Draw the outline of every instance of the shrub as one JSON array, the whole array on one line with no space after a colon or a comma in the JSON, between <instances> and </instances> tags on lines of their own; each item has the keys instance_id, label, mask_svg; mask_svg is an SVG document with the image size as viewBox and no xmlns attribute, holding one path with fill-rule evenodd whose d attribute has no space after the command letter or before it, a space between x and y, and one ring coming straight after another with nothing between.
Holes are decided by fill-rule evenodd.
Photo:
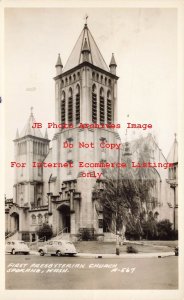
<instances>
[{"instance_id":1,"label":"shrub","mask_svg":"<svg viewBox=\"0 0 184 300\"><path fill-rule=\"evenodd\" d=\"M81 235L83 241L86 241L93 240L93 237L90 231L86 228L84 228Z\"/></svg>"},{"instance_id":2,"label":"shrub","mask_svg":"<svg viewBox=\"0 0 184 300\"><path fill-rule=\"evenodd\" d=\"M140 234L139 230L136 229L138 228L131 228L133 227L129 225L131 224L127 224L126 226L126 230L125 235L126 239L131 240L140 240L141 235Z\"/></svg>"},{"instance_id":3,"label":"shrub","mask_svg":"<svg viewBox=\"0 0 184 300\"><path fill-rule=\"evenodd\" d=\"M46 240L47 240L51 238L52 238L53 234L53 232L52 228L49 224L43 223L42 227L39 228L36 233L37 233L39 239L44 238L45 236Z\"/></svg>"},{"instance_id":4,"label":"shrub","mask_svg":"<svg viewBox=\"0 0 184 300\"><path fill-rule=\"evenodd\" d=\"M128 253L138 253L138 251L135 247L131 246L127 246L126 251Z\"/></svg>"},{"instance_id":5,"label":"shrub","mask_svg":"<svg viewBox=\"0 0 184 300\"><path fill-rule=\"evenodd\" d=\"M172 234L173 236L172 232L173 232L172 228L172 224L168 219L164 219L166 220L163 220L157 223L158 234L158 238L161 240L171 240L172 238Z\"/></svg>"},{"instance_id":6,"label":"shrub","mask_svg":"<svg viewBox=\"0 0 184 300\"><path fill-rule=\"evenodd\" d=\"M178 240L178 230L172 230L171 235L172 233L172 240Z\"/></svg>"},{"instance_id":7,"label":"shrub","mask_svg":"<svg viewBox=\"0 0 184 300\"><path fill-rule=\"evenodd\" d=\"M151 218L151 219L142 222L143 236L143 238L150 240L153 240L158 238L158 233L157 224L155 220Z\"/></svg>"}]
</instances>

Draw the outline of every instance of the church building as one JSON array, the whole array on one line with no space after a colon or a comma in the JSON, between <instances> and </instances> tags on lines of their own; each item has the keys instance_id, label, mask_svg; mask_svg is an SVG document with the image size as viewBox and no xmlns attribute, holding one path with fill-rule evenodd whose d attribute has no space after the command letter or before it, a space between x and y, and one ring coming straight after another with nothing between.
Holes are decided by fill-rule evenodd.
<instances>
[{"instance_id":1,"label":"church building","mask_svg":"<svg viewBox=\"0 0 184 300\"><path fill-rule=\"evenodd\" d=\"M47 223L51 225L55 236L63 234L75 241L83 231L87 231L96 238L104 236L105 240L113 238L111 233L107 232L103 220L103 213L98 207L93 191L96 184L101 184L99 179L103 179L103 162L119 163L119 152L123 156L123 147L116 127L117 123L117 85L118 77L116 73L117 66L113 53L108 67L86 23L64 67L59 54L56 65L55 88L55 119L53 123L57 124L52 141L52 148L46 131L44 136L39 128L33 128L36 122L32 109L26 125L20 133L17 131L14 142L15 152L15 162L20 163L25 162L27 167L15 168L15 175L13 199L5 199L6 232L7 236L34 242L37 238L36 232L43 223ZM171 211L168 202L172 205L176 205L176 182L172 180L171 173L168 177L168 169L161 172L154 171L158 183L153 194L151 208L156 219L159 215L162 219L167 217ZM149 140L153 150L153 157L167 163L166 159L150 135ZM134 141L129 147L134 158L139 148ZM111 144L120 145L118 150L109 148ZM176 154L173 159L176 160Z\"/></svg>"}]
</instances>

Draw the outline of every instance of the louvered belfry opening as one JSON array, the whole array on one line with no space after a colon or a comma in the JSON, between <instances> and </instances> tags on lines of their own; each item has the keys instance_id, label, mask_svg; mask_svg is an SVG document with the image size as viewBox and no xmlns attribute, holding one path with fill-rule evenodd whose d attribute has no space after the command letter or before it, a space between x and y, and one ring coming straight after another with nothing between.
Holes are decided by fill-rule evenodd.
<instances>
[{"instance_id":1,"label":"louvered belfry opening","mask_svg":"<svg viewBox=\"0 0 184 300\"><path fill-rule=\"evenodd\" d=\"M97 100L96 87L97 86L93 85L92 90L92 121L93 123L97 123Z\"/></svg>"},{"instance_id":2,"label":"louvered belfry opening","mask_svg":"<svg viewBox=\"0 0 184 300\"><path fill-rule=\"evenodd\" d=\"M65 93L63 90L61 100L61 123L64 124L66 120L65 104Z\"/></svg>"},{"instance_id":3,"label":"louvered belfry opening","mask_svg":"<svg viewBox=\"0 0 184 300\"><path fill-rule=\"evenodd\" d=\"M76 124L79 124L80 122L80 87L81 86L77 85L77 89L76 93L77 91L76 96Z\"/></svg>"},{"instance_id":4,"label":"louvered belfry opening","mask_svg":"<svg viewBox=\"0 0 184 300\"><path fill-rule=\"evenodd\" d=\"M112 123L112 106L111 95L110 91L108 91L107 96L107 123L110 124Z\"/></svg>"},{"instance_id":5,"label":"louvered belfry opening","mask_svg":"<svg viewBox=\"0 0 184 300\"><path fill-rule=\"evenodd\" d=\"M102 87L100 90L100 124L104 124L105 122L105 105L104 92Z\"/></svg>"},{"instance_id":6,"label":"louvered belfry opening","mask_svg":"<svg viewBox=\"0 0 184 300\"><path fill-rule=\"evenodd\" d=\"M73 93L71 87L69 90L68 106L68 122L70 125L73 121Z\"/></svg>"}]
</instances>

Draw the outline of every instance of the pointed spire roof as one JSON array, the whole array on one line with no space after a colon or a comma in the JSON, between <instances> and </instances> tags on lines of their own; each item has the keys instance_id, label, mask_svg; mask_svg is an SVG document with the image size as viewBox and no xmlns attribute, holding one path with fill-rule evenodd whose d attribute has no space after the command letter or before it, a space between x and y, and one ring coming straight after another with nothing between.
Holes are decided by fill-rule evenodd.
<instances>
[{"instance_id":1,"label":"pointed spire roof","mask_svg":"<svg viewBox=\"0 0 184 300\"><path fill-rule=\"evenodd\" d=\"M19 132L17 127L16 135L16 139L20 138L19 137Z\"/></svg>"},{"instance_id":2,"label":"pointed spire roof","mask_svg":"<svg viewBox=\"0 0 184 300\"><path fill-rule=\"evenodd\" d=\"M83 45L82 52L86 52L84 51L89 52L90 52L89 46L88 45L86 37Z\"/></svg>"},{"instance_id":3,"label":"pointed spire roof","mask_svg":"<svg viewBox=\"0 0 184 300\"><path fill-rule=\"evenodd\" d=\"M88 51L90 51L89 56L89 62L94 65L108 72L109 72L109 69L92 35L86 23L85 23L84 27L72 51L68 59L64 68L63 72L65 72L77 66L83 62L82 51L85 47ZM86 38L86 43L85 41Z\"/></svg>"},{"instance_id":4,"label":"pointed spire roof","mask_svg":"<svg viewBox=\"0 0 184 300\"><path fill-rule=\"evenodd\" d=\"M44 138L47 139L48 139L48 134L47 129L46 127L45 134Z\"/></svg>"},{"instance_id":5,"label":"pointed spire roof","mask_svg":"<svg viewBox=\"0 0 184 300\"><path fill-rule=\"evenodd\" d=\"M167 158L167 161L170 163L178 163L178 143L176 138L176 134L175 133L175 138L172 146L170 150L169 154Z\"/></svg>"},{"instance_id":6,"label":"pointed spire roof","mask_svg":"<svg viewBox=\"0 0 184 300\"><path fill-rule=\"evenodd\" d=\"M61 59L60 54L58 54L58 57L55 67L61 66L62 68L63 66Z\"/></svg>"},{"instance_id":7,"label":"pointed spire roof","mask_svg":"<svg viewBox=\"0 0 184 300\"><path fill-rule=\"evenodd\" d=\"M114 53L112 53L112 55L109 67L112 66L117 66L114 56Z\"/></svg>"},{"instance_id":8,"label":"pointed spire roof","mask_svg":"<svg viewBox=\"0 0 184 300\"><path fill-rule=\"evenodd\" d=\"M28 135L34 136L36 137L43 138L43 136L39 128L32 128L34 122L35 123L36 121L33 115L33 107L31 107L31 113L26 124L19 137L20 138L24 137Z\"/></svg>"}]
</instances>

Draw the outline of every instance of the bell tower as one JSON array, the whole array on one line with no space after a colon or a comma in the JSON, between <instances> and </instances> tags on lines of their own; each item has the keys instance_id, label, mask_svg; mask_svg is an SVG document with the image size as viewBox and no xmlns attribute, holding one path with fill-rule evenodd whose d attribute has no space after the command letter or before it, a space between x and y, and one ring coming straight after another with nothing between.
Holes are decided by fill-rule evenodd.
<instances>
[{"instance_id":1,"label":"bell tower","mask_svg":"<svg viewBox=\"0 0 184 300\"><path fill-rule=\"evenodd\" d=\"M14 202L21 207L30 207L37 206L39 201L39 206L43 204L43 173L42 168L33 168L31 163L35 161L40 162L44 160L48 152L49 148L49 141L48 136L46 130L44 138L39 128L32 128L33 124L36 122L33 113L33 108L31 108L31 113L25 126L20 135L17 129L16 137L14 141L15 149L15 160L18 164L24 162L27 166L17 168L15 167Z\"/></svg>"},{"instance_id":2,"label":"bell tower","mask_svg":"<svg viewBox=\"0 0 184 300\"><path fill-rule=\"evenodd\" d=\"M55 180L52 189L52 193L57 199L60 213L52 217L55 219L61 219L59 224L65 224L66 218L63 214L66 210L61 206L68 204L71 210L67 209L67 219L70 210L70 230L72 234L76 234L83 228L92 228L97 234L99 230L98 216L95 210L95 205L92 198L93 188L96 183L97 177L92 175L98 173L103 177L102 168L87 167L81 167L79 162L86 162L89 164L102 162L118 161L118 151L114 151L100 147L100 143L112 143L117 144L121 142L119 135L116 130L117 116L117 80L116 69L117 65L113 54L111 60L109 69L88 27L86 22L82 31L64 67L59 54L56 65L55 88L55 123L60 124L60 128L56 128L56 132L52 142L53 146L53 162L60 161L74 164L72 168L57 168L53 170L52 175ZM63 147L70 144L72 147ZM72 195L70 191L72 185ZM83 126L87 123L87 127Z\"/></svg>"}]
</instances>

